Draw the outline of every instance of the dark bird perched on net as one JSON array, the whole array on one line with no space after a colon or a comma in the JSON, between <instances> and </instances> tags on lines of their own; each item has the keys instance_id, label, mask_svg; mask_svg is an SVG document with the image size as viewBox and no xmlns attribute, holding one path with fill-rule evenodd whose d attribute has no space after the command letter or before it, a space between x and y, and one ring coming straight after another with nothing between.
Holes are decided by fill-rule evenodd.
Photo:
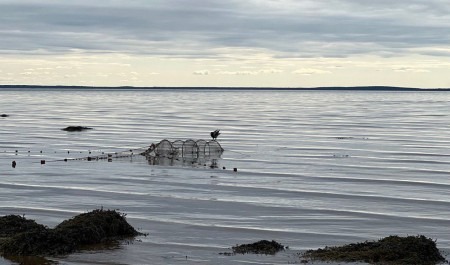
<instances>
[{"instance_id":1,"label":"dark bird perched on net","mask_svg":"<svg viewBox=\"0 0 450 265\"><path fill-rule=\"evenodd\" d=\"M220 130L216 130L210 133L210 134L214 141L215 139L216 141L216 138L220 135L220 131L219 133Z\"/></svg>"}]
</instances>

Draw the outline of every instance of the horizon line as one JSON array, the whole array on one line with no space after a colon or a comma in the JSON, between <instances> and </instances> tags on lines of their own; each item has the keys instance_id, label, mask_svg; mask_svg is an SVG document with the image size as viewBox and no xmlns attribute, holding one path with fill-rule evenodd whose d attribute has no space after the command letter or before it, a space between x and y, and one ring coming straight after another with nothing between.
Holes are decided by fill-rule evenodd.
<instances>
[{"instance_id":1,"label":"horizon line","mask_svg":"<svg viewBox=\"0 0 450 265\"><path fill-rule=\"evenodd\" d=\"M71 89L75 88L80 89L140 89L144 90L159 89L189 89L212 90L290 90L294 91L299 90L360 90L383 91L450 91L450 88L424 88L410 87L388 86L334 86L312 87L259 87L233 86L229 87L225 86L104 86L58 85L0 85L0 88L48 88L52 89L56 88L63 89Z\"/></svg>"}]
</instances>

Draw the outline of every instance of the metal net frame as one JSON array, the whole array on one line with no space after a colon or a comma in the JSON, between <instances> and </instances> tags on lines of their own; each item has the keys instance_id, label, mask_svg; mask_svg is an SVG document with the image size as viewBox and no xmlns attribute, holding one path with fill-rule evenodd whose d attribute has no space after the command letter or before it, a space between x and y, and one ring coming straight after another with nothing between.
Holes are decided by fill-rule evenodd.
<instances>
[{"instance_id":1,"label":"metal net frame","mask_svg":"<svg viewBox=\"0 0 450 265\"><path fill-rule=\"evenodd\" d=\"M219 143L218 142L214 140L214 141L207 142L204 147L204 154L208 156L219 156L222 154L223 150Z\"/></svg>"},{"instance_id":2,"label":"metal net frame","mask_svg":"<svg viewBox=\"0 0 450 265\"><path fill-rule=\"evenodd\" d=\"M164 139L157 144L154 150L155 154L162 155L168 155L173 154L174 149L172 144L173 143L168 140Z\"/></svg>"},{"instance_id":3,"label":"metal net frame","mask_svg":"<svg viewBox=\"0 0 450 265\"><path fill-rule=\"evenodd\" d=\"M198 152L198 147L196 141L189 139L184 142L182 148L182 156L185 157L190 157L195 156Z\"/></svg>"},{"instance_id":4,"label":"metal net frame","mask_svg":"<svg viewBox=\"0 0 450 265\"><path fill-rule=\"evenodd\" d=\"M224 150L221 146L216 140L208 141L202 139L198 140L191 139L170 141L171 140L164 139L157 144L150 147L146 152L148 154L153 154L156 156L174 156L189 157L220 156Z\"/></svg>"}]
</instances>

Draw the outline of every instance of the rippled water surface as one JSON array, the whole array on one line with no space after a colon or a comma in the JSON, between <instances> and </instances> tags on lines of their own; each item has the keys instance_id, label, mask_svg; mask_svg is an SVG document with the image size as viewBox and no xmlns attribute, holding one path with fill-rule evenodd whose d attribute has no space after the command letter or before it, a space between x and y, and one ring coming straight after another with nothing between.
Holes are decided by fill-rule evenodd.
<instances>
[{"instance_id":1,"label":"rippled water surface","mask_svg":"<svg viewBox=\"0 0 450 265\"><path fill-rule=\"evenodd\" d=\"M404 236L422 234L437 240L438 248L450 251L450 92L230 91L168 90L0 90L0 112L11 115L0 119L0 215L21 214L51 227L77 214L101 207L123 211L132 225L149 234L133 244L122 244L113 249L85 251L64 257L51 258L61 264L285 264L299 261L296 253L307 249L376 239L395 234ZM143 157L124 158L108 161L60 160L136 149L164 139L209 139L209 132L218 128L222 132L218 140L225 150L216 169L201 165L149 165ZM217 254L237 244L251 243L262 239L275 240L291 248L275 257L251 255L226 256ZM70 125L80 125L94 128L84 132L65 132L60 129ZM13 160L17 162L17 168L10 167Z\"/></svg>"}]
</instances>

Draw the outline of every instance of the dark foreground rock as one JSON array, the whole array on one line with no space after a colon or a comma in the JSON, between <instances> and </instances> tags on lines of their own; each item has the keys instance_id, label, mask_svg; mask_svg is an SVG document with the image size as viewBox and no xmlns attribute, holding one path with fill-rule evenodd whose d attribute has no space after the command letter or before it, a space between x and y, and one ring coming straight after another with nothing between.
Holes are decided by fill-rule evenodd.
<instances>
[{"instance_id":1,"label":"dark foreground rock","mask_svg":"<svg viewBox=\"0 0 450 265\"><path fill-rule=\"evenodd\" d=\"M408 265L412 264L421 265L430 265L445 262L444 258L436 247L436 242L431 239L421 235L419 236L410 236L406 237L390 236L377 241L359 243L346 245L337 247L325 247L324 249L312 250L307 251L302 257L306 260L314 260L344 262L364 262L372 264L401 265Z\"/></svg>"},{"instance_id":2,"label":"dark foreground rock","mask_svg":"<svg viewBox=\"0 0 450 265\"><path fill-rule=\"evenodd\" d=\"M93 128L81 126L69 126L60 130L71 132L79 132L92 129Z\"/></svg>"},{"instance_id":3,"label":"dark foreground rock","mask_svg":"<svg viewBox=\"0 0 450 265\"><path fill-rule=\"evenodd\" d=\"M95 244L142 235L126 222L124 214L111 210L94 210L94 211L78 215L71 219L63 222L53 229L44 226L36 223L23 217L13 215L0 217L0 254L4 256L22 256L52 255L69 254L89 244Z\"/></svg>"},{"instance_id":4,"label":"dark foreground rock","mask_svg":"<svg viewBox=\"0 0 450 265\"><path fill-rule=\"evenodd\" d=\"M33 220L29 220L23 217L24 216L13 215L10 215L6 216L0 217L0 240L6 238L13 236L20 233L35 230L45 229L45 226L38 224Z\"/></svg>"},{"instance_id":5,"label":"dark foreground rock","mask_svg":"<svg viewBox=\"0 0 450 265\"><path fill-rule=\"evenodd\" d=\"M271 241L266 240L262 240L251 244L245 244L239 245L232 247L232 250L234 254L247 254L249 253L254 254L258 254L275 255L276 253L285 249L285 247L277 242L273 240Z\"/></svg>"}]
</instances>

